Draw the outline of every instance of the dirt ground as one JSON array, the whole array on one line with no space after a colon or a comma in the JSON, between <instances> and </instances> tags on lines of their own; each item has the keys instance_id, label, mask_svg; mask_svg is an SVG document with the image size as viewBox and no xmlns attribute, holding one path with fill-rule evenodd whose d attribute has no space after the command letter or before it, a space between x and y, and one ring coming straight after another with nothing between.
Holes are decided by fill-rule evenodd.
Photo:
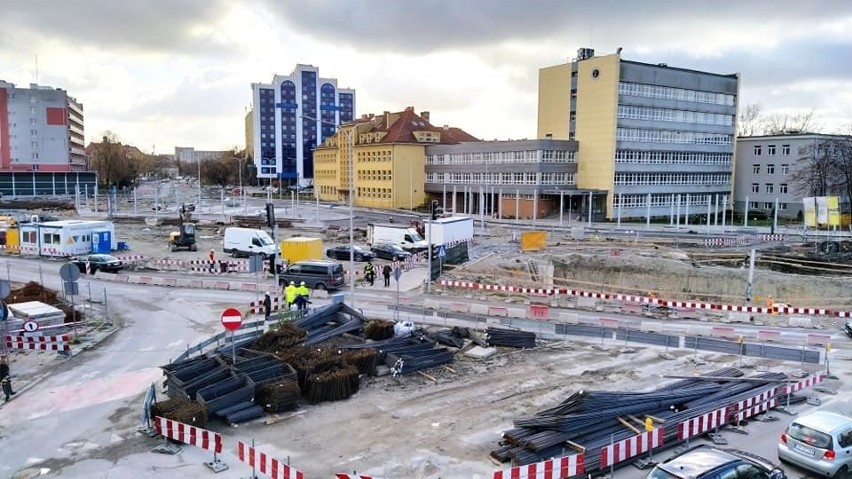
<instances>
[{"instance_id":1,"label":"dirt ground","mask_svg":"<svg viewBox=\"0 0 852 479\"><path fill-rule=\"evenodd\" d=\"M578 342L554 342L533 350L519 351L501 348L498 356L483 362L459 356L449 369L435 369L428 371L438 383L417 374L399 378L368 378L362 382L361 391L349 400L306 407L292 419L268 427L257 421L240 427L235 436L248 434L260 441L282 444L280 438L286 437L288 446L278 452L310 476L327 476L331 469L385 477L490 477L491 472L502 467L490 459L489 452L497 447L501 431L511 428L513 419L528 416L558 403L578 390L642 390L657 387L663 374L694 374L734 364L739 359L732 356L698 354L703 364L695 365L693 353L675 350L675 360L664 361L655 348L631 348L634 352L622 353L623 344L592 345ZM784 372L777 364L762 363Z\"/></svg>"}]
</instances>

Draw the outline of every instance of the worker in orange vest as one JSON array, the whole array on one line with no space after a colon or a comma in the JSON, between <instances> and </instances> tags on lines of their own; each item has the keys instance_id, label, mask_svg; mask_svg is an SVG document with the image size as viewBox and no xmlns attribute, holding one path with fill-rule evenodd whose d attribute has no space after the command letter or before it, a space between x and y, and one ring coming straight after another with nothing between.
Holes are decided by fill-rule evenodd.
<instances>
[{"instance_id":1,"label":"worker in orange vest","mask_svg":"<svg viewBox=\"0 0 852 479\"><path fill-rule=\"evenodd\" d=\"M210 264L210 273L214 273L215 259L215 250L211 248L208 254L208 260Z\"/></svg>"}]
</instances>

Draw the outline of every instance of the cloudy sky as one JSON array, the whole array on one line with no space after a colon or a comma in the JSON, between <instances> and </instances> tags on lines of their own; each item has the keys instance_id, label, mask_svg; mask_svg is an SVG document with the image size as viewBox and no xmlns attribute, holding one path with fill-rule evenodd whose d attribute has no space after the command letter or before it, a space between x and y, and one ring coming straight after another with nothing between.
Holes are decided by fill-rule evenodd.
<instances>
[{"instance_id":1,"label":"cloudy sky","mask_svg":"<svg viewBox=\"0 0 852 479\"><path fill-rule=\"evenodd\" d=\"M567 62L584 45L603 55L623 46L622 58L722 73L741 72L741 105L759 102L766 114L814 112L821 130L830 133L852 124L852 2L845 0L654 1L650 0L241 0L4 0L0 15L0 78L24 86L38 79L39 84L63 88L85 104L87 141L97 139L106 129L146 151L173 152L175 146L194 146L200 149L223 149L244 144L243 114L250 105L250 82L269 82L274 74L289 74L298 62L318 66L321 76L338 78L339 86L357 89L357 115L406 108L431 111L433 124L458 126L485 140L535 137L538 68Z\"/></svg>"}]
</instances>

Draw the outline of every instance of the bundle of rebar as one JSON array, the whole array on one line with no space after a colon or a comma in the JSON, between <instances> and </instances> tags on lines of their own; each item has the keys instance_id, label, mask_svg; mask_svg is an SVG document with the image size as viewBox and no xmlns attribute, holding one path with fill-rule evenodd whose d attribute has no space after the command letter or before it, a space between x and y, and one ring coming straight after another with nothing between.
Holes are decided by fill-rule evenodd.
<instances>
[{"instance_id":1,"label":"bundle of rebar","mask_svg":"<svg viewBox=\"0 0 852 479\"><path fill-rule=\"evenodd\" d=\"M251 344L250 349L257 351L274 352L284 349L290 348L301 343L307 334L307 331L289 322L284 322L279 326L277 330L271 330L265 333L258 338Z\"/></svg>"},{"instance_id":2,"label":"bundle of rebar","mask_svg":"<svg viewBox=\"0 0 852 479\"><path fill-rule=\"evenodd\" d=\"M307 377L315 372L327 370L334 365L339 363L343 360L332 350L306 347L298 347L279 352L276 356L280 359L293 367L296 371L299 386L304 390L306 386Z\"/></svg>"},{"instance_id":3,"label":"bundle of rebar","mask_svg":"<svg viewBox=\"0 0 852 479\"><path fill-rule=\"evenodd\" d=\"M656 424L665 423L665 444L678 442L678 424L688 419L699 416L753 397L772 388L773 384L785 380L784 374L764 373L742 379L743 373L735 368L725 368L694 378L680 380L646 392L579 391L572 394L559 404L530 416L516 419L513 428L504 432L499 447L491 452L491 456L500 461L522 465L565 454L563 447L569 442L585 448L585 472L592 473L599 469L601 449L612 443L631 437L644 430L644 418L653 417Z\"/></svg>"},{"instance_id":4,"label":"bundle of rebar","mask_svg":"<svg viewBox=\"0 0 852 479\"><path fill-rule=\"evenodd\" d=\"M301 391L296 381L286 381L267 384L260 387L256 395L255 403L264 408L267 412L276 413L298 409Z\"/></svg>"},{"instance_id":5,"label":"bundle of rebar","mask_svg":"<svg viewBox=\"0 0 852 479\"><path fill-rule=\"evenodd\" d=\"M357 331L363 328L363 320L359 318L355 318L331 329L320 333L316 333L312 331L304 341L305 345L315 345L326 341L340 335Z\"/></svg>"},{"instance_id":6,"label":"bundle of rebar","mask_svg":"<svg viewBox=\"0 0 852 479\"><path fill-rule=\"evenodd\" d=\"M404 375L442 365L451 363L454 358L453 353L444 348L432 348L415 351L411 351L388 353L385 360L385 364L391 367L392 373L396 375Z\"/></svg>"},{"instance_id":7,"label":"bundle of rebar","mask_svg":"<svg viewBox=\"0 0 852 479\"><path fill-rule=\"evenodd\" d=\"M375 349L365 348L366 349L348 350L342 350L340 353L341 357L345 363L356 367L361 374L367 374L374 375L375 373L379 355Z\"/></svg>"},{"instance_id":8,"label":"bundle of rebar","mask_svg":"<svg viewBox=\"0 0 852 479\"><path fill-rule=\"evenodd\" d=\"M463 336L461 336L461 330L443 329L429 335L430 338L441 344L442 344L460 349L464 346Z\"/></svg>"},{"instance_id":9,"label":"bundle of rebar","mask_svg":"<svg viewBox=\"0 0 852 479\"><path fill-rule=\"evenodd\" d=\"M304 393L306 400L309 404L316 404L325 401L332 401L348 399L359 390L359 373L357 368L350 365L340 367L335 367L326 371L310 375L306 382L306 387Z\"/></svg>"},{"instance_id":10,"label":"bundle of rebar","mask_svg":"<svg viewBox=\"0 0 852 479\"><path fill-rule=\"evenodd\" d=\"M486 332L487 336L486 340L489 346L501 346L517 348L534 348L536 336L534 332L529 332L489 327Z\"/></svg>"},{"instance_id":11,"label":"bundle of rebar","mask_svg":"<svg viewBox=\"0 0 852 479\"><path fill-rule=\"evenodd\" d=\"M364 328L364 338L371 340L385 340L394 337L394 324L392 321L380 320L369 320Z\"/></svg>"},{"instance_id":12,"label":"bundle of rebar","mask_svg":"<svg viewBox=\"0 0 852 479\"><path fill-rule=\"evenodd\" d=\"M205 428L207 424L207 414L204 406L197 402L182 398L178 398L154 403L151 405L150 412L152 418L158 416L198 427Z\"/></svg>"}]
</instances>

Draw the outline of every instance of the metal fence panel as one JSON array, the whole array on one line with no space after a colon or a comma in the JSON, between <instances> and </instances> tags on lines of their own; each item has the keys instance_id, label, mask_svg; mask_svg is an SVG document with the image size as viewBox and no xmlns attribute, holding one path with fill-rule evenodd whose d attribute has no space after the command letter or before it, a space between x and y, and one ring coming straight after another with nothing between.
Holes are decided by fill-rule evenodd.
<instances>
[{"instance_id":1,"label":"metal fence panel","mask_svg":"<svg viewBox=\"0 0 852 479\"><path fill-rule=\"evenodd\" d=\"M680 338L677 336L671 336L663 334L651 332L647 332L627 329L619 329L616 333L616 339L628 342L634 342L646 344L650 344L660 346L679 347L680 343Z\"/></svg>"}]
</instances>

